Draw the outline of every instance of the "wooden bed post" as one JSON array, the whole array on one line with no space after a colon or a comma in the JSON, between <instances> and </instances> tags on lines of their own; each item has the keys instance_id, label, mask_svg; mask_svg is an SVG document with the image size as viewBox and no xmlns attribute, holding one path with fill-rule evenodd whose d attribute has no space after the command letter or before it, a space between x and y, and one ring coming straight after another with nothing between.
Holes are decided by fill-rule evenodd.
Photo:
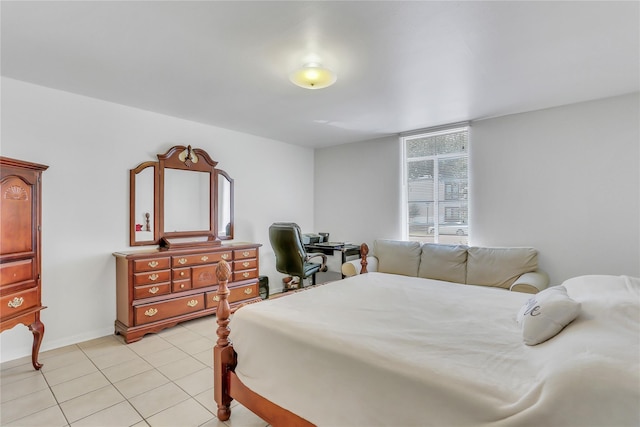
<instances>
[{"instance_id":1,"label":"wooden bed post","mask_svg":"<svg viewBox=\"0 0 640 427\"><path fill-rule=\"evenodd\" d=\"M221 260L216 267L216 274L218 281L218 289L216 294L218 301L216 314L218 327L216 331L217 339L214 349L214 399L217 404L217 418L222 421L228 420L231 414L230 405L233 400L232 394L238 402L270 424L276 426L315 427L312 423L297 415L277 405L245 386L234 372L237 364L237 356L233 347L233 343L228 339L230 333L229 322L231 311L228 299L230 292L228 288L228 281L230 274L230 267L226 261Z\"/></svg>"},{"instance_id":2,"label":"wooden bed post","mask_svg":"<svg viewBox=\"0 0 640 427\"><path fill-rule=\"evenodd\" d=\"M218 281L218 286L217 295L219 299L216 314L218 327L216 333L218 338L214 350L214 398L218 406L217 417L223 421L228 420L230 416L230 403L233 400L229 394L229 372L235 368L236 362L235 353L228 338L230 331L228 325L231 312L228 297L230 292L227 286L230 273L230 267L226 261L222 260L218 264L216 270L216 274Z\"/></svg>"},{"instance_id":3,"label":"wooden bed post","mask_svg":"<svg viewBox=\"0 0 640 427\"><path fill-rule=\"evenodd\" d=\"M368 261L367 263L367 258L369 251L368 245L366 243L362 243L360 248L361 258L361 266L362 266L360 274L368 273L367 269Z\"/></svg>"}]
</instances>

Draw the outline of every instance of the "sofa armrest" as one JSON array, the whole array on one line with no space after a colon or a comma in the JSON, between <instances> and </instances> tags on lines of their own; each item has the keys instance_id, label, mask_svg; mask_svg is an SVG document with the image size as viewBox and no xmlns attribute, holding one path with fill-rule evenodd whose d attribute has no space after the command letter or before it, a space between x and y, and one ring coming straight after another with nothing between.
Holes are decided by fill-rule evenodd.
<instances>
[{"instance_id":1,"label":"sofa armrest","mask_svg":"<svg viewBox=\"0 0 640 427\"><path fill-rule=\"evenodd\" d=\"M512 291L535 294L549 286L549 278L546 272L539 270L536 271L522 274L511 286L510 289Z\"/></svg>"},{"instance_id":2,"label":"sofa armrest","mask_svg":"<svg viewBox=\"0 0 640 427\"><path fill-rule=\"evenodd\" d=\"M343 264L341 268L342 273L345 277L349 277L354 276L360 274L362 268L361 263L361 259L353 259L355 260L348 261ZM367 256L367 272L376 272L378 268L378 261L377 257L373 256Z\"/></svg>"}]
</instances>

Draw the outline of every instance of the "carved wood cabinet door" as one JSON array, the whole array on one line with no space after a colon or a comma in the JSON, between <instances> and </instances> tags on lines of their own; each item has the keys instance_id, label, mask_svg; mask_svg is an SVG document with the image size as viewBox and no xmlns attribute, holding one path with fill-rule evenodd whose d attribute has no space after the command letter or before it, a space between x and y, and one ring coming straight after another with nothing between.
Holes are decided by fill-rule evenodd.
<instances>
[{"instance_id":1,"label":"carved wood cabinet door","mask_svg":"<svg viewBox=\"0 0 640 427\"><path fill-rule=\"evenodd\" d=\"M37 356L44 332L44 326L40 321L39 312L44 308L41 303L41 260L40 256L41 236L41 175L47 166L0 157L0 332L20 324L27 326L35 336L32 351L32 361L35 369L42 367L37 361Z\"/></svg>"}]
</instances>

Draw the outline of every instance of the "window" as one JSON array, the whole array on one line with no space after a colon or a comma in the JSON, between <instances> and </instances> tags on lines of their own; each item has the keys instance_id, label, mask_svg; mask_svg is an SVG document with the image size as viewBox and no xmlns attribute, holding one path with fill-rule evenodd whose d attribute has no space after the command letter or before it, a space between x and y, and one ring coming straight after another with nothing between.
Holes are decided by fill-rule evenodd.
<instances>
[{"instance_id":1,"label":"window","mask_svg":"<svg viewBox=\"0 0 640 427\"><path fill-rule=\"evenodd\" d=\"M409 240L427 242L457 244L468 244L468 198L469 194L468 175L468 149L469 143L468 128L465 127L404 137L403 142L405 157L406 211L406 229Z\"/></svg>"}]
</instances>

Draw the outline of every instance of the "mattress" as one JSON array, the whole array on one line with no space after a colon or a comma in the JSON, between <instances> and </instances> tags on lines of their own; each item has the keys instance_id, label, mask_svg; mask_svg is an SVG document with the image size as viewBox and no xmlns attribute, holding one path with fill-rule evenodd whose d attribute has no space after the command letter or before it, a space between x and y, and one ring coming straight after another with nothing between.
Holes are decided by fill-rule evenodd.
<instances>
[{"instance_id":1,"label":"mattress","mask_svg":"<svg viewBox=\"0 0 640 427\"><path fill-rule=\"evenodd\" d=\"M231 321L231 339L238 356L237 374L243 383L262 396L320 426L503 426L524 425L611 426L640 424L640 280L621 276L589 276L564 282L569 295L582 304L581 314L557 336L537 346L525 346L515 316L530 296L501 289L466 285L380 273L367 273L284 297L247 306L237 311Z\"/></svg>"}]
</instances>

